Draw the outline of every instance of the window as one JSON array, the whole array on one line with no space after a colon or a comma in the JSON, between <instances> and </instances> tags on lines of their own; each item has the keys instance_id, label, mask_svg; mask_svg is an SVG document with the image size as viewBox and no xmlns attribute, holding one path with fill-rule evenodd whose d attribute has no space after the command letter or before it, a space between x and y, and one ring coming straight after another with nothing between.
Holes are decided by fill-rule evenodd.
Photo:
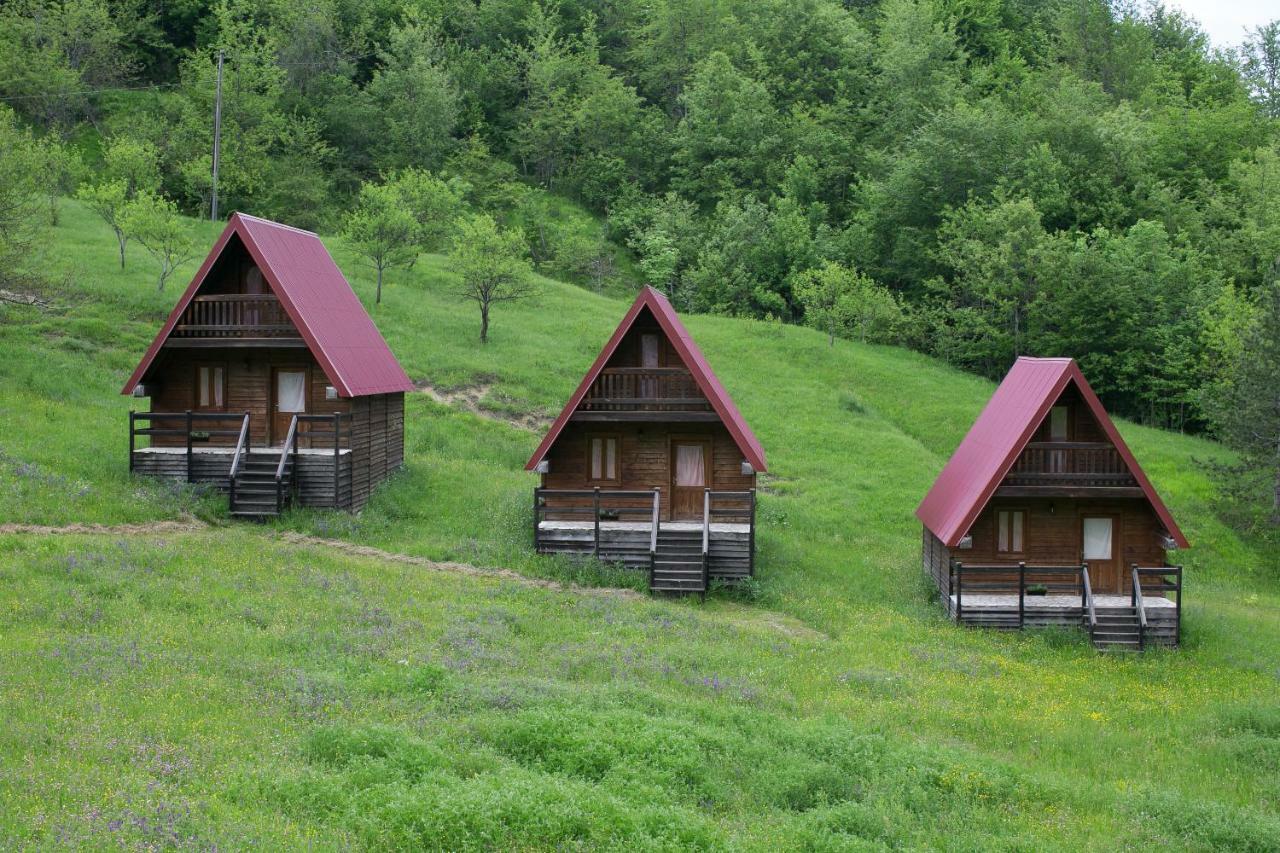
<instances>
[{"instance_id":1,"label":"window","mask_svg":"<svg viewBox=\"0 0 1280 853\"><path fill-rule=\"evenodd\" d=\"M1113 519L1105 517L1099 518L1083 518L1083 556L1086 561L1092 560L1107 561L1112 558L1113 524Z\"/></svg>"},{"instance_id":2,"label":"window","mask_svg":"<svg viewBox=\"0 0 1280 853\"><path fill-rule=\"evenodd\" d=\"M1068 441L1068 408L1065 406L1056 406L1051 409L1050 420L1050 441Z\"/></svg>"},{"instance_id":3,"label":"window","mask_svg":"<svg viewBox=\"0 0 1280 853\"><path fill-rule=\"evenodd\" d=\"M620 482L620 461L618 457L619 440L617 436L597 436L588 437L588 473L590 482L615 483Z\"/></svg>"},{"instance_id":4,"label":"window","mask_svg":"<svg viewBox=\"0 0 1280 853\"><path fill-rule=\"evenodd\" d=\"M1024 552L1024 533L1025 513L1021 510L1002 510L997 512L997 553L1020 554Z\"/></svg>"},{"instance_id":5,"label":"window","mask_svg":"<svg viewBox=\"0 0 1280 853\"><path fill-rule=\"evenodd\" d=\"M660 340L657 334L643 334L641 337L641 354L642 356L641 367L659 367Z\"/></svg>"},{"instance_id":6,"label":"window","mask_svg":"<svg viewBox=\"0 0 1280 853\"><path fill-rule=\"evenodd\" d=\"M197 368L196 375L196 408L203 410L221 410L225 408L225 368L220 365L202 365Z\"/></svg>"}]
</instances>

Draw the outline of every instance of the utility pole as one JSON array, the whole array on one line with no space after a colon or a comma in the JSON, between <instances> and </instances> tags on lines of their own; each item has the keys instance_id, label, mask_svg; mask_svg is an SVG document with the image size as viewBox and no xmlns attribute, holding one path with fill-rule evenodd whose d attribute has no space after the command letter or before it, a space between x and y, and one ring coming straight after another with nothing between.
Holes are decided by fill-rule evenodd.
<instances>
[{"instance_id":1,"label":"utility pole","mask_svg":"<svg viewBox=\"0 0 1280 853\"><path fill-rule=\"evenodd\" d=\"M218 222L218 177L220 153L221 110L224 50L219 50L217 58L217 68L214 119L212 168L211 222Z\"/></svg>"}]
</instances>

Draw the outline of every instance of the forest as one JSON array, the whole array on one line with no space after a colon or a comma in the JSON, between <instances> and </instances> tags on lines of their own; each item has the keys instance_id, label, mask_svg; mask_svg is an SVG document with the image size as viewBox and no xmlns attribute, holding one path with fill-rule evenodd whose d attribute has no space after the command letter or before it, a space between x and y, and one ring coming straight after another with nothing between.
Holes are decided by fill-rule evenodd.
<instances>
[{"instance_id":1,"label":"forest","mask_svg":"<svg viewBox=\"0 0 1280 853\"><path fill-rule=\"evenodd\" d=\"M1216 435L1242 454L1224 481L1241 504L1280 523L1280 20L1255 29L1238 49L1215 50L1195 21L1160 5L1090 0L647 0L12 0L0 8L0 279L7 297L40 291L40 242L63 196L77 196L112 226L121 248L134 239L159 260L159 285L195 251L178 238L178 213L211 216L215 97L221 80L218 218L238 210L349 237L388 281L425 251L447 250L499 281L517 281L521 264L599 290L627 290L644 281L665 290L681 310L811 324L837 337L907 346L994 379L1020 354L1075 356L1110 410L1151 425Z\"/></svg>"}]
</instances>

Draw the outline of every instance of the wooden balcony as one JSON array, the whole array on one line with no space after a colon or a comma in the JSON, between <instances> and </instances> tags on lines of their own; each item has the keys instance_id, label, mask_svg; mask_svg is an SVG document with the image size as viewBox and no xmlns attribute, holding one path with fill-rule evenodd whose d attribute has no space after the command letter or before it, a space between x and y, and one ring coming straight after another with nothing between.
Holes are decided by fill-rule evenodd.
<instances>
[{"instance_id":1,"label":"wooden balcony","mask_svg":"<svg viewBox=\"0 0 1280 853\"><path fill-rule=\"evenodd\" d=\"M275 295L253 295L230 294L196 296L187 307L170 337L170 346L237 346L248 345L299 346L305 343Z\"/></svg>"},{"instance_id":2,"label":"wooden balcony","mask_svg":"<svg viewBox=\"0 0 1280 853\"><path fill-rule=\"evenodd\" d=\"M1004 497L1139 497L1144 494L1114 446L1104 442L1036 442L1027 444L995 494Z\"/></svg>"},{"instance_id":3,"label":"wooden balcony","mask_svg":"<svg viewBox=\"0 0 1280 853\"><path fill-rule=\"evenodd\" d=\"M719 418L690 373L682 368L607 368L601 372L573 416L573 420L594 421L713 421Z\"/></svg>"}]
</instances>

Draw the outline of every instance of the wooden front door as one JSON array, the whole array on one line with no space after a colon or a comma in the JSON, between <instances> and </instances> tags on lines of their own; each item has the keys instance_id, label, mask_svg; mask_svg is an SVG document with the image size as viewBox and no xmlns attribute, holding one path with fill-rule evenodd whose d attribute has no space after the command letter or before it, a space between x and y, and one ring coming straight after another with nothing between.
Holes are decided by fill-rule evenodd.
<instances>
[{"instance_id":1,"label":"wooden front door","mask_svg":"<svg viewBox=\"0 0 1280 853\"><path fill-rule=\"evenodd\" d=\"M672 440L671 445L672 503L671 517L675 519L701 520L703 515L704 491L710 485L711 467L711 442L707 440Z\"/></svg>"},{"instance_id":2,"label":"wooden front door","mask_svg":"<svg viewBox=\"0 0 1280 853\"><path fill-rule=\"evenodd\" d=\"M273 368L271 380L271 410L269 442L273 444L282 444L287 437L293 415L305 413L308 394L306 369L298 368Z\"/></svg>"},{"instance_id":3,"label":"wooden front door","mask_svg":"<svg viewBox=\"0 0 1280 853\"><path fill-rule=\"evenodd\" d=\"M1122 592L1122 577L1120 537L1120 517L1113 515L1083 515L1081 522L1081 532L1083 561L1088 565L1092 590L1096 594L1118 594Z\"/></svg>"}]
</instances>

